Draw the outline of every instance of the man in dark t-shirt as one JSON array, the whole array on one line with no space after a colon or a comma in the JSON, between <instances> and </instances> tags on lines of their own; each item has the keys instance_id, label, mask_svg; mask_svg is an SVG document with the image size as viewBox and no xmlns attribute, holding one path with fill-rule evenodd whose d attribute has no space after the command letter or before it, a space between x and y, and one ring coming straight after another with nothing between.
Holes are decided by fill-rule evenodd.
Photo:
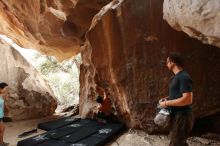
<instances>
[{"instance_id":1,"label":"man in dark t-shirt","mask_svg":"<svg viewBox=\"0 0 220 146\"><path fill-rule=\"evenodd\" d=\"M160 105L160 106L165 107L169 107L171 110L171 123L170 138L170 142L169 146L188 146L187 142L186 141L192 129L194 121L194 116L193 116L191 104L192 104L193 96L192 80L188 73L187 72L183 70L183 61L182 57L178 54L174 53L171 53L167 59L167 63L166 64L169 70L174 73L174 76L171 81L169 87L169 96L164 99L166 100L161 100Z\"/></svg>"}]
</instances>

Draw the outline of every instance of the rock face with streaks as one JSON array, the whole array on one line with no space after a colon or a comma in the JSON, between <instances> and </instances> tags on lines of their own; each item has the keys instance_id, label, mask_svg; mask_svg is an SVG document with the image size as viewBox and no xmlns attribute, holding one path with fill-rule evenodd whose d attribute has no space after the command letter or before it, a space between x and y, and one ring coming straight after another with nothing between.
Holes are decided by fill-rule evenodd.
<instances>
[{"instance_id":1,"label":"rock face with streaks","mask_svg":"<svg viewBox=\"0 0 220 146\"><path fill-rule=\"evenodd\" d=\"M168 53L173 51L182 53L185 58L185 68L192 77L194 84L194 101L193 108L196 118L203 117L217 113L220 109L219 107L220 103L218 99L220 95L219 87L220 83L220 51L217 47L206 45L199 41L191 38L182 32L174 31L163 19L163 1L159 0L148 0L144 1L140 0L128 0L123 2L114 10L116 4L110 4L104 8L101 12L94 17L92 26L87 33L87 47L82 51L84 64L81 67L81 112L83 116L94 108L93 104L94 100L96 85L103 88L108 95L113 99L120 119L132 127L137 127L147 129L150 131L154 128L152 120L155 115L155 110L156 104L161 96L166 96L169 82L171 75L165 66L165 60Z\"/></svg>"},{"instance_id":2,"label":"rock face with streaks","mask_svg":"<svg viewBox=\"0 0 220 146\"><path fill-rule=\"evenodd\" d=\"M218 41L219 20L217 18L218 14L216 0L210 1L204 0L203 5L200 5L201 0L178 2L173 0L112 0L81 0L77 1L71 0L63 1L59 0L29 1L23 2L0 0L1 9L0 14L2 20L0 28L0 33L6 34L21 44L26 47L34 47L49 55L53 54L60 59L65 59L79 52L82 52L82 62L80 76L80 113L82 117L91 116L96 107L95 99L98 94L96 90L97 86L105 91L105 94L111 98L118 114L118 117L129 126L142 128L150 131L154 128L152 119L154 118L156 104L161 96L166 96L169 80L171 75L165 66L165 60L168 53L174 51L182 53L185 57L186 69L192 77L194 82L194 100L193 109L197 118L203 117L214 114L220 111L220 92L219 88L220 84L220 49L210 45L205 45L201 41L191 38L183 32L174 30L171 26L184 31L194 38L198 38L204 42L219 46ZM203 15L207 14L205 18L209 18L212 22L203 20ZM190 10L183 8L189 8L194 9L195 15L192 15ZM189 27L191 32L185 30L185 25ZM187 7L191 1L192 6ZM169 23L164 21L163 16ZM202 10L195 10L199 7ZM212 19L210 15L214 15Z\"/></svg>"},{"instance_id":3,"label":"rock face with streaks","mask_svg":"<svg viewBox=\"0 0 220 146\"><path fill-rule=\"evenodd\" d=\"M1 41L0 44L1 63L0 82L6 82L9 86L9 95L4 96L8 96L5 102L6 107L5 111L7 116L11 117L14 120L19 120L36 118L40 118L46 116L52 115L57 107L57 103L54 97L53 93L45 80L41 78L41 76L22 56L18 51L7 44Z\"/></svg>"}]
</instances>

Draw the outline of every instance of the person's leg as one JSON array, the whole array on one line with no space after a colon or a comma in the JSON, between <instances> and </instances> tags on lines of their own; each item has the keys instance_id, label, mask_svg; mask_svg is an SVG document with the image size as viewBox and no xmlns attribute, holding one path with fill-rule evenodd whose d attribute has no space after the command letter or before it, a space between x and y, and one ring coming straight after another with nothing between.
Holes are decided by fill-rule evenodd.
<instances>
[{"instance_id":1,"label":"person's leg","mask_svg":"<svg viewBox=\"0 0 220 146\"><path fill-rule=\"evenodd\" d=\"M117 117L113 114L112 114L108 116L106 116L106 119L109 124L110 123L119 123L119 121Z\"/></svg>"},{"instance_id":2,"label":"person's leg","mask_svg":"<svg viewBox=\"0 0 220 146\"><path fill-rule=\"evenodd\" d=\"M0 122L0 144L3 144L3 138L4 130L4 126L2 120Z\"/></svg>"},{"instance_id":3,"label":"person's leg","mask_svg":"<svg viewBox=\"0 0 220 146\"><path fill-rule=\"evenodd\" d=\"M175 116L175 117L171 119L171 126L169 135L170 141L169 146L175 146L176 137L179 137L177 136L178 132L178 127L176 123L177 119L177 116Z\"/></svg>"},{"instance_id":4,"label":"person's leg","mask_svg":"<svg viewBox=\"0 0 220 146\"><path fill-rule=\"evenodd\" d=\"M95 117L95 121L96 119L97 121L102 123L106 123L105 117L106 117L104 113L102 112L98 112Z\"/></svg>"},{"instance_id":5,"label":"person's leg","mask_svg":"<svg viewBox=\"0 0 220 146\"><path fill-rule=\"evenodd\" d=\"M0 121L0 146L8 146L9 144L10 143L5 143L3 139L4 135L5 127L3 122L1 118Z\"/></svg>"},{"instance_id":6,"label":"person's leg","mask_svg":"<svg viewBox=\"0 0 220 146\"><path fill-rule=\"evenodd\" d=\"M180 115L176 115L174 119L173 120L172 127L170 133L170 145L168 146L188 146L187 141L188 135L189 137L190 132L192 129L194 121L194 118L192 113L186 113L188 114Z\"/></svg>"},{"instance_id":7,"label":"person's leg","mask_svg":"<svg viewBox=\"0 0 220 146\"><path fill-rule=\"evenodd\" d=\"M187 141L187 139L189 136L194 124L194 118L193 113L188 113L182 116L183 120L183 124L184 125L180 126L180 139L179 137L180 141L182 141L185 145L183 146L188 146Z\"/></svg>"},{"instance_id":8,"label":"person's leg","mask_svg":"<svg viewBox=\"0 0 220 146\"><path fill-rule=\"evenodd\" d=\"M104 112L98 112L97 117L97 118L104 119L106 117Z\"/></svg>"}]
</instances>

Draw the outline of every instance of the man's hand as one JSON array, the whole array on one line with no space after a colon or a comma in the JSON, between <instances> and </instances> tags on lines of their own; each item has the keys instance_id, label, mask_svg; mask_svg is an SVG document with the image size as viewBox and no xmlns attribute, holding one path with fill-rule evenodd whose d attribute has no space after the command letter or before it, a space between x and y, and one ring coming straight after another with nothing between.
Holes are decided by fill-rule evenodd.
<instances>
[{"instance_id":1,"label":"man's hand","mask_svg":"<svg viewBox=\"0 0 220 146\"><path fill-rule=\"evenodd\" d=\"M167 102L167 98L164 98L159 101L160 106L164 108L165 107L167 107L166 102Z\"/></svg>"},{"instance_id":2,"label":"man's hand","mask_svg":"<svg viewBox=\"0 0 220 146\"><path fill-rule=\"evenodd\" d=\"M170 97L167 96L165 97L160 99L159 102L159 103L168 99Z\"/></svg>"}]
</instances>

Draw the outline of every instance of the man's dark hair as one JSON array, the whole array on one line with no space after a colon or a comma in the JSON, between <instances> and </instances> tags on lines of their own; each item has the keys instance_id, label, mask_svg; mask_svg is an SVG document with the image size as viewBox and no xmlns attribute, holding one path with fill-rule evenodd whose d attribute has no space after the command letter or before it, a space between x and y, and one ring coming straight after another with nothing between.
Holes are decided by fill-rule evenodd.
<instances>
[{"instance_id":1,"label":"man's dark hair","mask_svg":"<svg viewBox=\"0 0 220 146\"><path fill-rule=\"evenodd\" d=\"M103 97L102 96L98 96L96 100L98 103L102 103L103 101Z\"/></svg>"},{"instance_id":2,"label":"man's dark hair","mask_svg":"<svg viewBox=\"0 0 220 146\"><path fill-rule=\"evenodd\" d=\"M3 82L1 82L0 85L0 89L3 89L8 86L8 84Z\"/></svg>"},{"instance_id":3,"label":"man's dark hair","mask_svg":"<svg viewBox=\"0 0 220 146\"><path fill-rule=\"evenodd\" d=\"M178 66L180 67L184 67L184 60L182 56L178 53L170 53L168 57L170 59L168 60L174 63Z\"/></svg>"}]
</instances>

